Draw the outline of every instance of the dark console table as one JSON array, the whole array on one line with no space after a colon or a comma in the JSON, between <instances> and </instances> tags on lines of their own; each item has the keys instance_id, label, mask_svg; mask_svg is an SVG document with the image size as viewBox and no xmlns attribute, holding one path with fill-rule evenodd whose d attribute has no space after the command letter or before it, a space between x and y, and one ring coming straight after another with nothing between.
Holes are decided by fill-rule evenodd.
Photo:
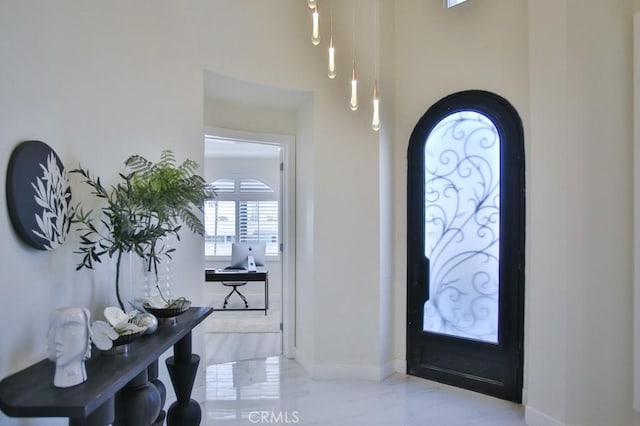
<instances>
[{"instance_id":1,"label":"dark console table","mask_svg":"<svg viewBox=\"0 0 640 426\"><path fill-rule=\"evenodd\" d=\"M246 308L240 308L226 309L226 306L221 309L213 309L217 311L264 311L266 316L269 302L268 297L269 290L268 283L268 271L261 268L254 272L244 270L205 269L205 282L219 282L225 285L233 287L232 293L237 291L236 286L240 286L246 284L246 282L263 282L264 286L265 302L264 307L256 308L249 308L245 298L241 296L245 303ZM225 301L231 296L230 292Z\"/></svg>"},{"instance_id":2,"label":"dark console table","mask_svg":"<svg viewBox=\"0 0 640 426\"><path fill-rule=\"evenodd\" d=\"M160 325L154 334L142 337L130 343L126 354L106 355L94 348L91 359L85 361L88 379L82 384L67 388L56 388L53 384L55 363L45 359L0 381L0 409L10 417L68 417L70 426L105 426L110 424L124 426L162 425L166 419L168 426L198 426L201 420L201 410L199 404L190 398L200 357L192 353L191 330L211 314L212 308L194 307L179 316L174 324L166 323ZM173 345L174 355L166 360L167 367L175 392L177 401L172 404L165 415L163 409L166 393L165 385L158 378L158 358Z\"/></svg>"}]
</instances>

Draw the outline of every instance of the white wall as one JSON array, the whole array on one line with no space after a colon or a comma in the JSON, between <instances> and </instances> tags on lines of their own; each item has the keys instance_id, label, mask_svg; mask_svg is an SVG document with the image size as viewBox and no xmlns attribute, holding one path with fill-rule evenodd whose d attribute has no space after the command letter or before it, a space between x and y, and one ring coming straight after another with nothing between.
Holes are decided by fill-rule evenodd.
<instances>
[{"instance_id":1,"label":"white wall","mask_svg":"<svg viewBox=\"0 0 640 426\"><path fill-rule=\"evenodd\" d=\"M393 2L378 2L378 26L386 30L379 30L377 35L378 41L378 52L380 76L382 100L380 115L384 125L379 131L379 185L380 197L379 201L380 215L380 291L379 300L380 308L379 328L381 376L383 377L394 371L406 372L406 360L397 358L394 342L394 331L397 302L394 296L394 277L397 269L402 269L402 265L397 263L395 250L395 224L394 215L396 211L394 201L394 146L395 124L394 116L396 83L395 78L395 50L395 38L391 35L395 34L395 8Z\"/></svg>"},{"instance_id":2,"label":"white wall","mask_svg":"<svg viewBox=\"0 0 640 426\"><path fill-rule=\"evenodd\" d=\"M22 140L39 139L49 144L58 154L67 168L76 167L79 162L103 178L105 184L112 183L126 158L135 152L156 160L161 149L171 148L179 159L190 158L202 163L202 72L194 58L195 43L183 5L173 2L146 2L112 1L107 7L84 1L6 1L0 5L0 55L3 59L0 75L0 156L6 166L12 149ZM19 240L10 225L4 195L0 198L3 214L0 220L1 249L0 268L3 272L0 341L0 377L45 358L48 314L57 307L75 305L90 307L94 319L100 316L112 288L112 274L103 268L99 273L77 272L73 269L79 258L72 254L75 245L68 244L51 253L33 251ZM179 292L198 304L202 293L202 241L185 232L175 257L176 275L180 277ZM0 413L0 425L67 424L64 420L10 420ZM73 188L75 200L87 198L88 191L74 179ZM201 335L194 334L194 350L201 353ZM5 172L0 174L0 187L5 188Z\"/></svg>"},{"instance_id":3,"label":"white wall","mask_svg":"<svg viewBox=\"0 0 640 426\"><path fill-rule=\"evenodd\" d=\"M564 126L567 116L567 85L566 36L567 7L564 2L529 2L530 37L529 41L531 110L527 148L527 243L529 250L526 262L526 328L525 363L527 367L527 418L535 417L565 420L567 386L565 375L567 368L567 338L566 315L568 294L567 281L572 272L567 269L571 240L566 231L570 218L566 204L571 188L566 175L576 164L565 160L573 157L575 146L568 146L569 132ZM549 17L548 10L555 3L556 12ZM543 424L533 420L532 424Z\"/></svg>"},{"instance_id":4,"label":"white wall","mask_svg":"<svg viewBox=\"0 0 640 426\"><path fill-rule=\"evenodd\" d=\"M294 342L297 361L309 372L312 368L316 343L312 332L307 332L315 328L314 280L315 274L315 235L313 231L315 222L315 198L314 185L315 175L313 134L314 122L313 97L309 97L299 110L297 117L298 128L296 150L296 223L295 236L297 249L295 259L296 266L295 275L295 318L296 324Z\"/></svg>"},{"instance_id":5,"label":"white wall","mask_svg":"<svg viewBox=\"0 0 640 426\"><path fill-rule=\"evenodd\" d=\"M534 230L529 263L528 418L543 422L550 417L566 424L592 425L611 424L640 424L640 416L632 410L631 355L632 330L631 243L632 157L631 80L632 2L564 1L560 2L530 2L531 140L530 174L532 182L530 209ZM551 216L545 204L554 206L558 213L556 217ZM549 20L549 7L558 12ZM550 378L552 385L544 385Z\"/></svg>"},{"instance_id":6,"label":"white wall","mask_svg":"<svg viewBox=\"0 0 640 426\"><path fill-rule=\"evenodd\" d=\"M640 416L631 409L632 309L632 191L632 8L630 1L599 2L593 1L567 1L567 91L568 107L566 111L569 149L576 160L569 179L570 190L567 204L570 221L568 231L570 245L567 266L567 424L640 424ZM596 35L591 29L597 26L603 30ZM597 170L608 170L603 175Z\"/></svg>"},{"instance_id":7,"label":"white wall","mask_svg":"<svg viewBox=\"0 0 640 426\"><path fill-rule=\"evenodd\" d=\"M204 102L204 121L205 125L229 129L241 129L245 131L257 133L283 134L292 135L296 133L296 116L295 109L287 109L250 105L218 98L205 97ZM205 73L205 81L206 81L208 73Z\"/></svg>"}]
</instances>

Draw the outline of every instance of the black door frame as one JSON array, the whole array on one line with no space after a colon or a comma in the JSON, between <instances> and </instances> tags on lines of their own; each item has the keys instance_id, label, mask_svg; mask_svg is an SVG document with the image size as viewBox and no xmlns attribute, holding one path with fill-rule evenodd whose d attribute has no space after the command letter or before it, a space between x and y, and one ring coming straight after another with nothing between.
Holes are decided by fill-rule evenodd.
<instances>
[{"instance_id":1,"label":"black door frame","mask_svg":"<svg viewBox=\"0 0 640 426\"><path fill-rule=\"evenodd\" d=\"M507 100L493 93L479 90L471 90L452 94L435 103L420 119L412 132L408 149L407 211L407 373L509 400L522 402L524 322L525 177L524 168L524 134L521 120L516 110ZM490 118L497 129L500 139L500 255L499 324L498 345L423 331L423 308L428 296L428 260L424 254L425 241L424 192L424 150L427 138L435 126L445 117L459 111L476 111Z\"/></svg>"}]
</instances>

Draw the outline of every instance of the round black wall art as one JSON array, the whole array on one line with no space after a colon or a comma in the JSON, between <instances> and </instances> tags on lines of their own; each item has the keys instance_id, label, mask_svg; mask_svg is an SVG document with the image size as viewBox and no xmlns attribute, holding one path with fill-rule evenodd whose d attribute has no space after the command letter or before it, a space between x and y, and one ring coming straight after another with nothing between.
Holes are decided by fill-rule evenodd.
<instances>
[{"instance_id":1,"label":"round black wall art","mask_svg":"<svg viewBox=\"0 0 640 426\"><path fill-rule=\"evenodd\" d=\"M62 244L69 231L72 217L71 198L71 193L68 176L57 154L46 143L39 141L26 141L19 144L13 151L9 161L6 184L7 201L10 217L15 230L26 243L39 250L51 250Z\"/></svg>"}]
</instances>

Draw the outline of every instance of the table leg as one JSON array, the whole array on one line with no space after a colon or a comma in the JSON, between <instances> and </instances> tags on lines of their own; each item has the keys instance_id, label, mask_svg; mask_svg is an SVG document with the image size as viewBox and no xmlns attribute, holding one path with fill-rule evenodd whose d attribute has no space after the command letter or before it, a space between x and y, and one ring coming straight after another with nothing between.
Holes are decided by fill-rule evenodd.
<instances>
[{"instance_id":1,"label":"table leg","mask_svg":"<svg viewBox=\"0 0 640 426\"><path fill-rule=\"evenodd\" d=\"M200 425L201 419L201 409L199 405L195 400L191 399L191 395L200 359L198 355L192 353L192 335L190 331L189 333L174 345L174 356L167 358L166 363L176 396L177 401L169 407L167 415L167 426L196 426Z\"/></svg>"},{"instance_id":2,"label":"table leg","mask_svg":"<svg viewBox=\"0 0 640 426\"><path fill-rule=\"evenodd\" d=\"M114 407L114 398L111 398L85 418L69 418L69 426L106 426L111 425L114 421L115 410Z\"/></svg>"},{"instance_id":3,"label":"table leg","mask_svg":"<svg viewBox=\"0 0 640 426\"><path fill-rule=\"evenodd\" d=\"M152 424L152 426L162 426L166 417L166 413L163 409L166 401L166 388L164 384L158 377L159 376L158 369L158 360L155 361L147 367L149 382L156 387L160 395L160 404L161 408L160 412L158 416Z\"/></svg>"},{"instance_id":4,"label":"table leg","mask_svg":"<svg viewBox=\"0 0 640 426\"><path fill-rule=\"evenodd\" d=\"M268 295L269 291L268 282L268 277L266 277L265 280L265 316L267 315L267 311L269 304L269 299Z\"/></svg>"},{"instance_id":5,"label":"table leg","mask_svg":"<svg viewBox=\"0 0 640 426\"><path fill-rule=\"evenodd\" d=\"M116 394L114 426L144 426L153 425L161 410L161 396L155 385L149 382L147 369L145 369L132 380Z\"/></svg>"}]
</instances>

